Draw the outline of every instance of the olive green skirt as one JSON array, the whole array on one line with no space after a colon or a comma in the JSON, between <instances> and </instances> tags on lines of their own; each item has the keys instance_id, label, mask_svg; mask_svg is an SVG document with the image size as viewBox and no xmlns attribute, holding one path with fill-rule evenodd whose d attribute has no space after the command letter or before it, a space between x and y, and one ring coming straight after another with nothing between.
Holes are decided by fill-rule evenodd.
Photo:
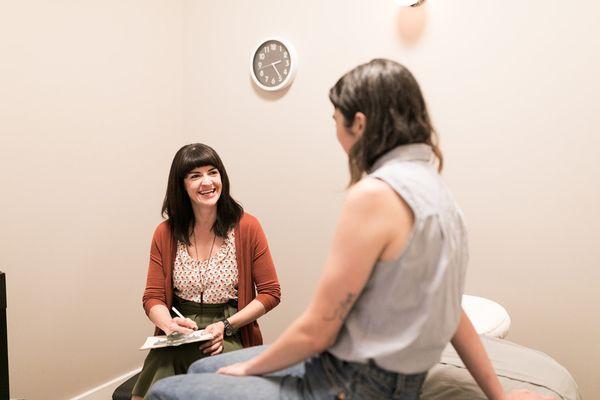
<instances>
[{"instance_id":1,"label":"olive green skirt","mask_svg":"<svg viewBox=\"0 0 600 400\"><path fill-rule=\"evenodd\" d=\"M185 374L190 365L197 360L208 356L198 348L205 342L198 342L177 346L150 350L146 358L140 375L132 391L132 395L143 397L155 381L178 374ZM228 318L237 312L237 308L230 303L220 304L202 304L177 298L173 304L184 316L195 321L199 329L203 329L207 326L224 318ZM223 344L223 352L238 350L242 348L239 332L230 337L225 336Z\"/></svg>"}]
</instances>

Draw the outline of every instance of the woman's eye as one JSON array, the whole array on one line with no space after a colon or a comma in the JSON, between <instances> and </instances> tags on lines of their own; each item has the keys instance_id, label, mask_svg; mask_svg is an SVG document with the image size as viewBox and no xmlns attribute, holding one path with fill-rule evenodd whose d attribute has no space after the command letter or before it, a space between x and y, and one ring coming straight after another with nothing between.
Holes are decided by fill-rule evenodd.
<instances>
[{"instance_id":1,"label":"woman's eye","mask_svg":"<svg viewBox=\"0 0 600 400\"><path fill-rule=\"evenodd\" d=\"M217 175L218 173L218 171L214 170L215 171L211 171L210 170L209 175Z\"/></svg>"}]
</instances>

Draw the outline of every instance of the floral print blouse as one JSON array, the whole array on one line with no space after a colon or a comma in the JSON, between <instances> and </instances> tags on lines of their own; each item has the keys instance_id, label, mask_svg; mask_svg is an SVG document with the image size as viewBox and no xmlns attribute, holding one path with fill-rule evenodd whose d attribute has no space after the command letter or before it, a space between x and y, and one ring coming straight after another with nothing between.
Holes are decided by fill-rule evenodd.
<instances>
[{"instance_id":1,"label":"floral print blouse","mask_svg":"<svg viewBox=\"0 0 600 400\"><path fill-rule=\"evenodd\" d=\"M181 242L177 242L177 251L173 273L174 294L183 299L200 303L219 304L225 303L232 299L237 299L238 271L236 257L234 230L230 230L224 242L219 248L208 260L195 260L189 255L186 245Z\"/></svg>"}]
</instances>

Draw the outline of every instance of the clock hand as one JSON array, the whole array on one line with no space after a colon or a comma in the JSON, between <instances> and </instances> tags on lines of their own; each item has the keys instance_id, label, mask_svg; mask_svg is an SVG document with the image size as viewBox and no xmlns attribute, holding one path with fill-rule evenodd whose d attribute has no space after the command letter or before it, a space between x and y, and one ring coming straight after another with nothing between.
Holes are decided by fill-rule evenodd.
<instances>
[{"instance_id":1,"label":"clock hand","mask_svg":"<svg viewBox=\"0 0 600 400\"><path fill-rule=\"evenodd\" d=\"M268 64L258 69L261 70L268 67L273 66L277 64L282 62L283 61L279 60L273 63L269 64Z\"/></svg>"},{"instance_id":2,"label":"clock hand","mask_svg":"<svg viewBox=\"0 0 600 400\"><path fill-rule=\"evenodd\" d=\"M275 65L277 64L275 63L270 64L272 65L276 72L280 80L281 78L282 80L282 77L278 70L277 69Z\"/></svg>"}]
</instances>

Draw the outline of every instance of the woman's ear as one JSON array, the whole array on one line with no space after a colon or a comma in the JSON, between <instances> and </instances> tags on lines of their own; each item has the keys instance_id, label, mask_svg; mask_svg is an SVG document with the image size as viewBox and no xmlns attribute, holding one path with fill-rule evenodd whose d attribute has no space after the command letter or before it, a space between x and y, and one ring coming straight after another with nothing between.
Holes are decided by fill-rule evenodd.
<instances>
[{"instance_id":1,"label":"woman's ear","mask_svg":"<svg viewBox=\"0 0 600 400\"><path fill-rule=\"evenodd\" d=\"M362 137L363 134L366 126L367 118L365 114L361 112L357 112L354 117L354 119L352 125L350 129L354 137L358 138Z\"/></svg>"}]
</instances>

